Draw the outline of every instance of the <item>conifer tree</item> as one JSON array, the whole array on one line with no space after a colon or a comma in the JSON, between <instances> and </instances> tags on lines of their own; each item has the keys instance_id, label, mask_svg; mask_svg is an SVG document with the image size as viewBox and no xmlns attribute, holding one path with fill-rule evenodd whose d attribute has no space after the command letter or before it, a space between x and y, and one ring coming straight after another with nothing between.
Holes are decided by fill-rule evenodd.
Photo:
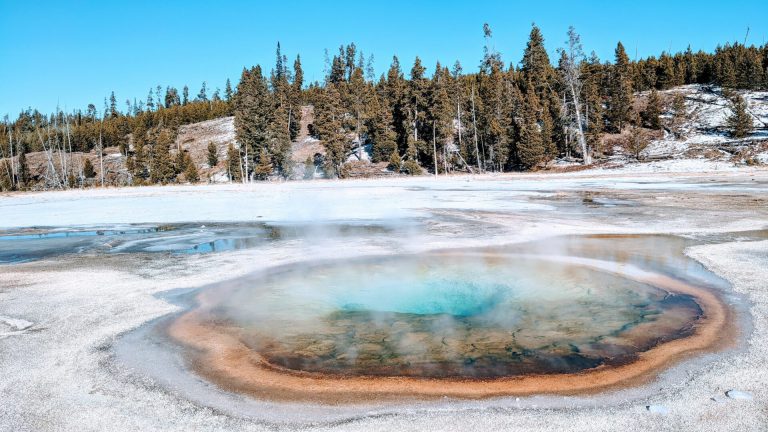
<instances>
[{"instance_id":1,"label":"conifer tree","mask_svg":"<svg viewBox=\"0 0 768 432\"><path fill-rule=\"evenodd\" d=\"M207 147L207 155L208 163L209 167L214 168L218 163L218 149L216 145L211 141Z\"/></svg>"},{"instance_id":2,"label":"conifer tree","mask_svg":"<svg viewBox=\"0 0 768 432\"><path fill-rule=\"evenodd\" d=\"M453 141L454 129L453 119L454 109L452 101L449 94L449 89L451 77L450 72L447 68L441 66L438 62L431 82L428 118L428 122L433 124L434 130L434 151L438 154L434 155L434 159L444 159L446 155L445 148L448 143ZM434 167L435 173L439 172L439 165ZM445 167L445 160L443 160L443 167Z\"/></svg>"},{"instance_id":3,"label":"conifer tree","mask_svg":"<svg viewBox=\"0 0 768 432\"><path fill-rule=\"evenodd\" d=\"M633 97L632 90L633 86L631 77L630 62L623 45L619 42L615 51L615 62L612 68L610 87L610 94L607 117L612 130L619 133L630 117Z\"/></svg>"},{"instance_id":4,"label":"conifer tree","mask_svg":"<svg viewBox=\"0 0 768 432\"><path fill-rule=\"evenodd\" d=\"M603 79L602 66L599 59L593 51L588 60L582 63L582 92L584 103L584 122L586 126L586 135L588 146L591 149L602 151L600 144L604 125L603 118L604 114L603 103Z\"/></svg>"},{"instance_id":5,"label":"conifer tree","mask_svg":"<svg viewBox=\"0 0 768 432\"><path fill-rule=\"evenodd\" d=\"M389 156L392 152L397 150L396 135L392 126L392 113L388 108L381 100L380 96L374 95L371 101L370 109L373 113L369 121L368 129L369 133L369 138L372 145L372 158L374 162L379 162L386 161Z\"/></svg>"},{"instance_id":6,"label":"conifer tree","mask_svg":"<svg viewBox=\"0 0 768 432\"><path fill-rule=\"evenodd\" d=\"M694 54L689 44L683 56L684 66L684 80L686 84L691 84L698 83L699 75L700 72L698 58Z\"/></svg>"},{"instance_id":7,"label":"conifer tree","mask_svg":"<svg viewBox=\"0 0 768 432\"><path fill-rule=\"evenodd\" d=\"M292 124L298 125L298 120L292 118L293 108L287 105L287 101L277 105L274 112L274 116L268 126L267 134L268 138L268 144L267 148L276 169L280 175L286 178L290 176L292 170L291 159L291 146L290 129Z\"/></svg>"},{"instance_id":8,"label":"conifer tree","mask_svg":"<svg viewBox=\"0 0 768 432\"><path fill-rule=\"evenodd\" d=\"M523 110L522 115L518 120L518 128L517 155L521 165L525 168L534 168L544 159L545 153L544 143L542 141L542 129L538 121L537 116L539 109L539 102L532 84L527 82L526 88L532 89L525 94L523 101Z\"/></svg>"},{"instance_id":9,"label":"conifer tree","mask_svg":"<svg viewBox=\"0 0 768 432\"><path fill-rule=\"evenodd\" d=\"M661 120L662 109L663 110L661 97L657 91L654 88L650 93L648 97L645 109L641 112L642 120L649 129L658 130L662 128Z\"/></svg>"},{"instance_id":10,"label":"conifer tree","mask_svg":"<svg viewBox=\"0 0 768 432\"><path fill-rule=\"evenodd\" d=\"M409 129L407 125L408 121L408 116L406 84L400 66L398 58L394 55L392 63L387 73L386 80L381 86L383 88L384 100L392 118L392 129L395 134L399 152L404 153L408 150Z\"/></svg>"},{"instance_id":11,"label":"conifer tree","mask_svg":"<svg viewBox=\"0 0 768 432\"><path fill-rule=\"evenodd\" d=\"M109 109L110 117L114 118L118 117L119 113L117 109L117 102L114 91L112 91L110 95L109 102Z\"/></svg>"},{"instance_id":12,"label":"conifer tree","mask_svg":"<svg viewBox=\"0 0 768 432\"><path fill-rule=\"evenodd\" d=\"M96 174L94 167L90 159L86 158L83 167L83 176L87 179L93 178L97 175Z\"/></svg>"},{"instance_id":13,"label":"conifer tree","mask_svg":"<svg viewBox=\"0 0 768 432\"><path fill-rule=\"evenodd\" d=\"M207 85L205 81L202 82L201 88L196 98L197 101L201 101L206 102L208 101L207 92Z\"/></svg>"},{"instance_id":14,"label":"conifer tree","mask_svg":"<svg viewBox=\"0 0 768 432\"><path fill-rule=\"evenodd\" d=\"M682 138L683 127L688 117L684 94L680 93L675 93L672 104L672 116L670 122L669 127L673 135L678 139Z\"/></svg>"},{"instance_id":15,"label":"conifer tree","mask_svg":"<svg viewBox=\"0 0 768 432\"><path fill-rule=\"evenodd\" d=\"M149 172L147 164L149 153L147 147L147 131L143 123L138 123L134 129L132 135L133 135L134 153L130 160L132 165L129 169L135 183L140 184L149 177Z\"/></svg>"},{"instance_id":16,"label":"conifer tree","mask_svg":"<svg viewBox=\"0 0 768 432\"><path fill-rule=\"evenodd\" d=\"M294 64L294 74L293 85L295 93L300 93L303 87L304 81L304 75L301 63L300 55L297 55Z\"/></svg>"},{"instance_id":17,"label":"conifer tree","mask_svg":"<svg viewBox=\"0 0 768 432\"><path fill-rule=\"evenodd\" d=\"M650 141L649 137L642 125L642 116L637 110L633 109L631 113L631 121L629 124L629 134L625 142L625 150L631 154L635 159L640 160L643 151L649 145Z\"/></svg>"},{"instance_id":18,"label":"conifer tree","mask_svg":"<svg viewBox=\"0 0 768 432\"><path fill-rule=\"evenodd\" d=\"M544 45L544 38L539 28L533 24L521 63L521 80L526 94L534 93L537 98L536 104L537 110L536 116L540 125L541 145L545 155L553 156L557 145L553 138L555 134L555 123L560 116L552 114L559 112L559 104L552 104L551 100L559 100L554 89L554 82L555 73Z\"/></svg>"},{"instance_id":19,"label":"conifer tree","mask_svg":"<svg viewBox=\"0 0 768 432\"><path fill-rule=\"evenodd\" d=\"M537 97L542 98L545 92L550 91L551 83L554 73L550 60L544 45L544 38L539 28L533 24L521 63L522 80L525 85L532 85Z\"/></svg>"},{"instance_id":20,"label":"conifer tree","mask_svg":"<svg viewBox=\"0 0 768 432\"><path fill-rule=\"evenodd\" d=\"M188 153L184 152L185 162L186 168L184 172L185 177L187 181L193 184L199 182L200 179L198 170L196 165Z\"/></svg>"},{"instance_id":21,"label":"conifer tree","mask_svg":"<svg viewBox=\"0 0 768 432\"><path fill-rule=\"evenodd\" d=\"M170 147L173 142L173 138L170 132L166 129L162 129L158 134L155 144L152 147L152 157L150 167L150 180L154 183L167 183L173 180L175 175L174 165L170 153Z\"/></svg>"},{"instance_id":22,"label":"conifer tree","mask_svg":"<svg viewBox=\"0 0 768 432\"><path fill-rule=\"evenodd\" d=\"M227 78L225 86L225 99L228 103L232 100L233 94L231 83L229 78Z\"/></svg>"},{"instance_id":23,"label":"conifer tree","mask_svg":"<svg viewBox=\"0 0 768 432\"><path fill-rule=\"evenodd\" d=\"M29 185L31 178L29 167L27 162L26 153L26 146L22 145L19 152L18 161L18 182L21 189L25 188Z\"/></svg>"},{"instance_id":24,"label":"conifer tree","mask_svg":"<svg viewBox=\"0 0 768 432\"><path fill-rule=\"evenodd\" d=\"M186 84L183 88L182 95L182 105L186 106L188 104L189 100L189 89L187 85Z\"/></svg>"},{"instance_id":25,"label":"conifer tree","mask_svg":"<svg viewBox=\"0 0 768 432\"><path fill-rule=\"evenodd\" d=\"M332 177L337 177L340 172L341 166L344 162L346 157L346 139L343 127L342 120L344 112L341 106L341 98L336 84L328 84L325 89L321 92L321 96L315 107L315 127L317 131L319 139L323 141L323 145L326 151L326 165L325 169L327 174Z\"/></svg>"},{"instance_id":26,"label":"conifer tree","mask_svg":"<svg viewBox=\"0 0 768 432\"><path fill-rule=\"evenodd\" d=\"M236 138L245 155L245 166L244 171L245 179L249 179L253 168L253 162L260 158L261 150L266 150L269 155L270 135L270 127L275 117L275 106L267 86L266 80L262 74L260 66L254 66L250 70L244 69L237 90L235 101L235 120Z\"/></svg>"},{"instance_id":27,"label":"conifer tree","mask_svg":"<svg viewBox=\"0 0 768 432\"><path fill-rule=\"evenodd\" d=\"M240 152L236 149L230 141L228 146L227 153L227 170L230 181L242 181L242 168L240 156Z\"/></svg>"},{"instance_id":28,"label":"conifer tree","mask_svg":"<svg viewBox=\"0 0 768 432\"><path fill-rule=\"evenodd\" d=\"M180 105L180 98L177 89L169 86L166 90L165 99L165 108L169 108Z\"/></svg>"},{"instance_id":29,"label":"conifer tree","mask_svg":"<svg viewBox=\"0 0 768 432\"><path fill-rule=\"evenodd\" d=\"M747 105L745 100L742 96L737 94L731 100L731 109L732 113L726 120L729 135L734 138L743 138L747 136L752 132L754 127L753 120L747 109Z\"/></svg>"},{"instance_id":30,"label":"conifer tree","mask_svg":"<svg viewBox=\"0 0 768 432\"><path fill-rule=\"evenodd\" d=\"M425 69L421 63L420 59L417 55L410 73L410 80L406 83L407 87L406 108L406 116L407 120L404 126L407 133L405 143L405 157L410 160L419 160L420 156L426 156L427 153L431 153L432 145L427 145L424 139L427 135L431 136L431 125L427 128L426 121L426 113L427 109L429 81L424 76Z\"/></svg>"},{"instance_id":31,"label":"conifer tree","mask_svg":"<svg viewBox=\"0 0 768 432\"><path fill-rule=\"evenodd\" d=\"M273 171L273 167L270 156L266 148L262 148L259 153L254 170L254 175L257 179L261 180L265 180L271 175Z\"/></svg>"},{"instance_id":32,"label":"conifer tree","mask_svg":"<svg viewBox=\"0 0 768 432\"><path fill-rule=\"evenodd\" d=\"M398 151L394 149L391 154L389 160L388 169L396 173L400 172L402 165L402 160Z\"/></svg>"},{"instance_id":33,"label":"conifer tree","mask_svg":"<svg viewBox=\"0 0 768 432\"><path fill-rule=\"evenodd\" d=\"M153 111L155 107L154 99L153 94L153 89L151 88L150 87L147 98L146 105L148 111ZM95 108L94 106L93 112L95 115Z\"/></svg>"}]
</instances>

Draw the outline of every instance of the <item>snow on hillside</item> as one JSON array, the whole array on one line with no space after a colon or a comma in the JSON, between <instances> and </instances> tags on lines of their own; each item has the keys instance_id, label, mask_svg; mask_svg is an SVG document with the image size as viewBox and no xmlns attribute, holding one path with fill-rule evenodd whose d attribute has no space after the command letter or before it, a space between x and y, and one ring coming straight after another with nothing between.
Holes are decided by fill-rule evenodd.
<instances>
[{"instance_id":1,"label":"snow on hillside","mask_svg":"<svg viewBox=\"0 0 768 432\"><path fill-rule=\"evenodd\" d=\"M746 100L756 129L749 137L739 140L729 137L726 128L726 120L731 114L730 103L723 93L721 88L702 85L685 85L661 93L670 101L674 94L682 93L685 97L686 105L689 117L682 129L683 135L682 139L678 139L666 130L662 139L652 141L642 154L647 158L655 159L668 158L691 158L689 151L694 150L720 150L726 146L736 147L741 144L751 143L757 141L768 141L768 92L762 91L738 91ZM768 158L767 154L759 158ZM669 118L670 113L664 115ZM710 157L716 155L711 152Z\"/></svg>"}]
</instances>

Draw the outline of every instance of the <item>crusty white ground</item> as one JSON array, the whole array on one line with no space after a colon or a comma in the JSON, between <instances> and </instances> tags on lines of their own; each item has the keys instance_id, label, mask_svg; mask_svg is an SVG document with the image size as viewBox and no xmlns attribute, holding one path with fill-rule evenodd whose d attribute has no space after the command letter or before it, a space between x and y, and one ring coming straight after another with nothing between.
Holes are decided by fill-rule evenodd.
<instances>
[{"instance_id":1,"label":"crusty white ground","mask_svg":"<svg viewBox=\"0 0 768 432\"><path fill-rule=\"evenodd\" d=\"M610 178L586 175L526 177L522 185L508 179L459 179L433 183L426 191L413 189L416 181L339 182L274 186L274 190L303 198L319 191L340 202L346 193L357 199L344 205L347 219L454 216L465 217L452 225L444 221L426 231L415 231L412 237L373 242L362 239L321 239L288 241L262 249L196 256L76 256L0 268L0 334L0 374L0 431L167 430L273 430L275 426L227 414L188 401L169 383L155 382L119 365L109 348L117 336L178 308L154 295L171 289L196 287L281 263L320 257L340 257L508 242L563 233L615 232L688 232L762 228L768 225L767 210L730 208L721 196L712 200L710 208L686 212L680 206L687 193L712 180L722 183L728 193L766 198L766 191L748 182L768 178L765 172L729 174L676 177ZM595 398L606 405L593 408L537 409L535 400L523 400L504 409L446 402L429 409L397 409L394 414L361 417L317 426L321 430L630 430L768 430L768 241L696 246L688 253L728 280L749 300L754 329L745 348L668 380L646 401ZM211 211L244 191L246 196L266 196L263 187L207 188L200 194L189 188L157 188L30 195L0 198L0 226L57 225L120 222L219 220L234 212L240 220L250 220L245 212L238 213L239 202ZM557 207L560 190L567 195L585 188L647 197L647 205L620 217L593 212L587 217L573 217L578 210ZM483 221L504 227L502 238L485 236L472 230ZM733 388L753 393L752 401L726 400L724 392ZM272 197L264 211L277 216L291 212ZM121 195L150 213L138 215L119 203ZM644 407L650 403L668 408L668 415L651 414ZM296 405L283 407L292 418L303 409ZM331 219L339 210L325 207L321 213ZM198 218L178 209L199 208ZM178 207L152 209L166 201ZM27 320L33 326L13 326ZM394 198L388 206L377 201ZM58 216L44 214L48 208Z\"/></svg>"}]
</instances>

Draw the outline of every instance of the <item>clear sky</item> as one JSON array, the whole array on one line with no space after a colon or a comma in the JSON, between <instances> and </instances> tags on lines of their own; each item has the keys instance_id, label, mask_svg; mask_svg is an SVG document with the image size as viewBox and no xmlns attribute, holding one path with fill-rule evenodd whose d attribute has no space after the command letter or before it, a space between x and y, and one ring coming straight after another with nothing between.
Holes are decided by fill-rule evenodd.
<instances>
[{"instance_id":1,"label":"clear sky","mask_svg":"<svg viewBox=\"0 0 768 432\"><path fill-rule=\"evenodd\" d=\"M49 113L58 105L70 111L94 103L101 111L104 97L114 90L122 109L127 98L145 99L150 87L173 85L180 89L187 83L193 96L205 80L211 90L223 86L228 77L235 86L243 67L261 63L268 69L274 65L275 45L279 40L291 63L296 54L301 54L306 81L322 80L325 48L333 54L340 44L354 42L367 55L373 53L377 75L385 71L395 53L407 72L417 54L431 70L436 60L451 65L458 59L466 71L475 70L482 55L484 21L492 26L494 47L501 52L505 63L519 62L532 21L541 27L550 53L563 43L568 26L573 24L581 35L586 52L594 50L602 59L611 59L617 41L622 40L630 56L658 55L662 50L683 51L689 43L695 49L713 50L720 42L743 40L750 26L748 43L763 44L768 36L768 2L762 1L576 1L380 1L193 1L42 1L0 0L0 116L9 113L14 118L21 109L32 106Z\"/></svg>"}]
</instances>

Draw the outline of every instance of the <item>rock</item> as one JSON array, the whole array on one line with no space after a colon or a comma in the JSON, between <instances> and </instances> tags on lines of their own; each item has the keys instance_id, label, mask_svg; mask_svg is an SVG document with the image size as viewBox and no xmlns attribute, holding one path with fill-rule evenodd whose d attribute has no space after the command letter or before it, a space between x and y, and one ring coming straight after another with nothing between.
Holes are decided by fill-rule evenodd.
<instances>
[{"instance_id":1,"label":"rock","mask_svg":"<svg viewBox=\"0 0 768 432\"><path fill-rule=\"evenodd\" d=\"M667 407L660 405L649 405L645 407L648 411L654 414L662 415L666 415L669 413L669 409Z\"/></svg>"},{"instance_id":2,"label":"rock","mask_svg":"<svg viewBox=\"0 0 768 432\"><path fill-rule=\"evenodd\" d=\"M745 400L752 400L753 398L752 394L748 392L737 390L730 390L726 392L726 396L732 399Z\"/></svg>"}]
</instances>

